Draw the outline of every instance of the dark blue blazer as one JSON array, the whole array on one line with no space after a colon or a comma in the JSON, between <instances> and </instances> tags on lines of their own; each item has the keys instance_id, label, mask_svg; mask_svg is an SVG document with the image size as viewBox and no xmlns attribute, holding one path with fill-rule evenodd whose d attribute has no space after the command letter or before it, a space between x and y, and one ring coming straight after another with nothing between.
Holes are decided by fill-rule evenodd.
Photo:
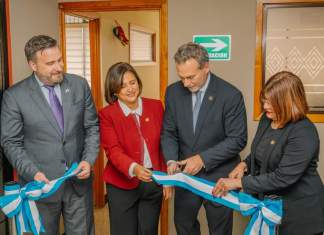
<instances>
[{"instance_id":1,"label":"dark blue blazer","mask_svg":"<svg viewBox=\"0 0 324 235\"><path fill-rule=\"evenodd\" d=\"M306 118L293 123L288 123L283 129L280 136L270 140L269 144L265 150L264 160L260 169L256 169L255 158L256 149L259 143L271 122L264 114L260 122L254 139L251 148L251 153L245 160L248 166L250 174L242 178L243 191L252 194L257 194L261 198L265 195L276 195L283 198L284 205L284 216L279 230L279 234L307 235L319 233L324 231L324 191L323 184L317 170L317 163L319 159L319 137L315 126ZM257 171L261 171L259 175L255 175Z\"/></svg>"},{"instance_id":2,"label":"dark blue blazer","mask_svg":"<svg viewBox=\"0 0 324 235\"><path fill-rule=\"evenodd\" d=\"M165 104L166 106L164 117L161 139L162 150L166 161L173 160L183 160L196 154L200 154L205 166L196 176L215 181L222 177L227 177L229 173L240 160L239 153L245 146L247 141L247 134L246 113L243 96L239 90L224 80L211 73L210 80L202 102L196 126L196 132L193 131L192 94L188 89L184 87L181 81L175 83L167 87Z\"/></svg>"}]
</instances>

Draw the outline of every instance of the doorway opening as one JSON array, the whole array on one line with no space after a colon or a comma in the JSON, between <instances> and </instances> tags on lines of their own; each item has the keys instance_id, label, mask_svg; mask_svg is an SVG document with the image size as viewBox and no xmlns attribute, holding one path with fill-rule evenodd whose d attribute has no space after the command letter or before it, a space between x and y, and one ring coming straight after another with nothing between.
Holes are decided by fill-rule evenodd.
<instances>
[{"instance_id":1,"label":"doorway opening","mask_svg":"<svg viewBox=\"0 0 324 235\"><path fill-rule=\"evenodd\" d=\"M92 92L97 110L101 109L103 104L102 86L105 73L108 68L103 66L103 58L112 51L106 50L102 50L104 46L102 33L107 29L102 27L101 17L99 13L112 13L121 12L125 14L130 11L138 12L143 11L155 11L158 15L158 20L159 34L158 38L159 44L159 49L156 54L159 79L158 82L154 83L152 87L157 87L157 92L153 92L156 96L155 98L160 98L163 102L168 80L167 25L167 0L136 0L130 1L114 0L112 1L78 2L65 2L59 3L60 23L60 32L62 53L65 61L67 73L71 69L72 64L68 62L69 52L68 53L67 37L68 29L65 27L67 22L66 16L70 16L79 17L89 21L89 25L90 73L90 83ZM105 193L104 184L102 179L103 171L105 163L103 151L101 150L94 168L95 173L94 182L94 198L95 206L99 208L105 206ZM164 202L161 209L160 234L163 235L168 234L168 202ZM144 67L136 67L136 70L142 70ZM146 81L152 83L153 79ZM87 58L84 59L87 63Z\"/></svg>"}]
</instances>

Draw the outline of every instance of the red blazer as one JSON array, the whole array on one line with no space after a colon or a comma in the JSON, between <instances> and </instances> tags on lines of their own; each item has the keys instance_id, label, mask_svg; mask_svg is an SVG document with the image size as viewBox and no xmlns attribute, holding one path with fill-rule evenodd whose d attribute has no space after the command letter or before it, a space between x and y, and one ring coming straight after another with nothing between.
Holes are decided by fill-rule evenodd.
<instances>
[{"instance_id":1,"label":"red blazer","mask_svg":"<svg viewBox=\"0 0 324 235\"><path fill-rule=\"evenodd\" d=\"M140 143L141 141L135 121L131 115L125 116L118 102L107 106L99 112L101 145L105 151L108 161L103 174L104 181L123 189L132 189L137 187L140 181L135 177L131 178L129 175L129 168L131 163L135 162L142 165L141 160L141 148ZM154 170L165 171L166 167L160 146L160 135L163 118L163 110L162 103L157 100L142 98L142 114L140 118L140 125L141 131L146 143L152 164Z\"/></svg>"}]
</instances>

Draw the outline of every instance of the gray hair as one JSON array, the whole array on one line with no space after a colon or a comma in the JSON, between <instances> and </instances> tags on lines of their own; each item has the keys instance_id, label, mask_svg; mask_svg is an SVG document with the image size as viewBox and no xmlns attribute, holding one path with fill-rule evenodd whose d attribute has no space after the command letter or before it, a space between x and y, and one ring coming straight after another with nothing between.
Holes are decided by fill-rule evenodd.
<instances>
[{"instance_id":1,"label":"gray hair","mask_svg":"<svg viewBox=\"0 0 324 235\"><path fill-rule=\"evenodd\" d=\"M57 47L58 45L56 40L46 35L39 35L37 36L33 36L26 44L24 49L26 58L28 62L35 59L35 55L38 51L42 51L49 48Z\"/></svg>"},{"instance_id":2,"label":"gray hair","mask_svg":"<svg viewBox=\"0 0 324 235\"><path fill-rule=\"evenodd\" d=\"M198 44L191 42L189 42L179 47L177 51L174 56L174 59L177 65L178 64L184 63L188 60L191 59L195 59L198 63L200 68L203 68L204 65L209 62L209 58L207 50L202 46Z\"/></svg>"}]
</instances>

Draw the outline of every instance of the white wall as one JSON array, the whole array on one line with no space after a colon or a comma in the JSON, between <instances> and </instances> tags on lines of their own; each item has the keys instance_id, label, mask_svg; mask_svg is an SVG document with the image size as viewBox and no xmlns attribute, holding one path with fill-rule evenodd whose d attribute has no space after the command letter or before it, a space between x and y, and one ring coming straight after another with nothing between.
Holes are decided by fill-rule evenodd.
<instances>
[{"instance_id":1,"label":"white wall","mask_svg":"<svg viewBox=\"0 0 324 235\"><path fill-rule=\"evenodd\" d=\"M11 46L12 50L12 67L13 81L16 82L23 79L32 73L27 64L24 53L24 47L26 42L33 36L41 34L45 34L51 36L59 41L58 5L56 0L9 0L10 13Z\"/></svg>"}]
</instances>

